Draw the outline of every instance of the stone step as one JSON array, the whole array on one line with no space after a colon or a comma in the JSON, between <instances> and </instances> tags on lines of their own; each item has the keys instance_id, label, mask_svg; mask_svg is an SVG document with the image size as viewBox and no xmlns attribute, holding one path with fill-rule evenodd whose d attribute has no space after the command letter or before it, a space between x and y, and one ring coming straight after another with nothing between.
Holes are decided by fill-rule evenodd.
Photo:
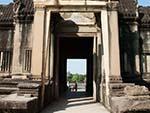
<instances>
[{"instance_id":1,"label":"stone step","mask_svg":"<svg viewBox=\"0 0 150 113\"><path fill-rule=\"evenodd\" d=\"M17 88L17 85L11 84L13 85L9 84L0 84L0 87L4 87L11 88Z\"/></svg>"},{"instance_id":2,"label":"stone step","mask_svg":"<svg viewBox=\"0 0 150 113\"><path fill-rule=\"evenodd\" d=\"M18 88L6 87L0 87L0 95L4 94L8 95L6 94L10 94L15 92L19 89Z\"/></svg>"},{"instance_id":3,"label":"stone step","mask_svg":"<svg viewBox=\"0 0 150 113\"><path fill-rule=\"evenodd\" d=\"M8 84L17 85L19 83L16 81L10 80L8 81L4 80L0 82L0 84Z\"/></svg>"}]
</instances>

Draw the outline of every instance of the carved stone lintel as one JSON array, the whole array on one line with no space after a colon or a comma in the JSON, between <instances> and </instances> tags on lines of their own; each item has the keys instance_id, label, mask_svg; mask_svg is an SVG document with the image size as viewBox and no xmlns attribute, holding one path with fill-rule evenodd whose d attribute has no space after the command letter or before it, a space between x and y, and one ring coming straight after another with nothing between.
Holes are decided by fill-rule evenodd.
<instances>
[{"instance_id":1,"label":"carved stone lintel","mask_svg":"<svg viewBox=\"0 0 150 113\"><path fill-rule=\"evenodd\" d=\"M114 11L118 10L119 2L115 1L116 2L111 2L107 3L107 9L111 11L112 10L116 10Z\"/></svg>"},{"instance_id":2,"label":"carved stone lintel","mask_svg":"<svg viewBox=\"0 0 150 113\"><path fill-rule=\"evenodd\" d=\"M40 11L45 10L46 8L45 4L36 4L35 2L34 7L36 12L37 10ZM48 8L46 9L48 10Z\"/></svg>"},{"instance_id":3,"label":"carved stone lintel","mask_svg":"<svg viewBox=\"0 0 150 113\"><path fill-rule=\"evenodd\" d=\"M122 77L120 76L110 76L109 79L110 83L122 83Z\"/></svg>"}]
</instances>

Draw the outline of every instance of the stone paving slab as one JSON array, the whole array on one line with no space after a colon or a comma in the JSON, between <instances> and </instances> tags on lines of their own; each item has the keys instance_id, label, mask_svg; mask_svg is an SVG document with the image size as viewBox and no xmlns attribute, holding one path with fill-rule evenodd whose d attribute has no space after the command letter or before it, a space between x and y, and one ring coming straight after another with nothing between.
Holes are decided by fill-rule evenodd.
<instances>
[{"instance_id":1,"label":"stone paving slab","mask_svg":"<svg viewBox=\"0 0 150 113\"><path fill-rule=\"evenodd\" d=\"M99 103L96 103L93 99L92 97L85 97L83 98L67 99L61 98L63 99L59 99L59 101L56 101L51 104L51 105L44 109L41 113L110 113L104 106Z\"/></svg>"}]
</instances>

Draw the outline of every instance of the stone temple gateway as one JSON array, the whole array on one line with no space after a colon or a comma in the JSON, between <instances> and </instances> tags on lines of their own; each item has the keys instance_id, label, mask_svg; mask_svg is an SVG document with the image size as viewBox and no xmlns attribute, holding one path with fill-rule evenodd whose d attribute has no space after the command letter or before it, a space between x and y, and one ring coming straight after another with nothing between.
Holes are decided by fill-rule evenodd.
<instances>
[{"instance_id":1,"label":"stone temple gateway","mask_svg":"<svg viewBox=\"0 0 150 113\"><path fill-rule=\"evenodd\" d=\"M88 95L92 96L97 101L103 103L105 107L113 113L150 113L150 32L150 7L146 7L138 6L137 0L33 0L14 0L14 2L7 5L0 5L0 112L9 112L21 113L25 112L32 113L37 113L45 106L52 102L54 99L58 99L66 90L66 64L67 58L82 58L87 59L87 82L86 91Z\"/></svg>"}]
</instances>

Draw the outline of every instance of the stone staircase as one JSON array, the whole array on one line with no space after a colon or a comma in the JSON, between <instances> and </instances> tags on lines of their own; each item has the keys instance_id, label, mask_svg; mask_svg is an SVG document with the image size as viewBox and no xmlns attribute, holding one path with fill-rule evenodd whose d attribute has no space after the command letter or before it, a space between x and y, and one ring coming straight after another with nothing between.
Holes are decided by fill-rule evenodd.
<instances>
[{"instance_id":1,"label":"stone staircase","mask_svg":"<svg viewBox=\"0 0 150 113\"><path fill-rule=\"evenodd\" d=\"M14 81L5 80L1 80L0 83L0 95L6 95L14 93L17 91L18 91L17 84L18 86L18 83Z\"/></svg>"}]
</instances>

